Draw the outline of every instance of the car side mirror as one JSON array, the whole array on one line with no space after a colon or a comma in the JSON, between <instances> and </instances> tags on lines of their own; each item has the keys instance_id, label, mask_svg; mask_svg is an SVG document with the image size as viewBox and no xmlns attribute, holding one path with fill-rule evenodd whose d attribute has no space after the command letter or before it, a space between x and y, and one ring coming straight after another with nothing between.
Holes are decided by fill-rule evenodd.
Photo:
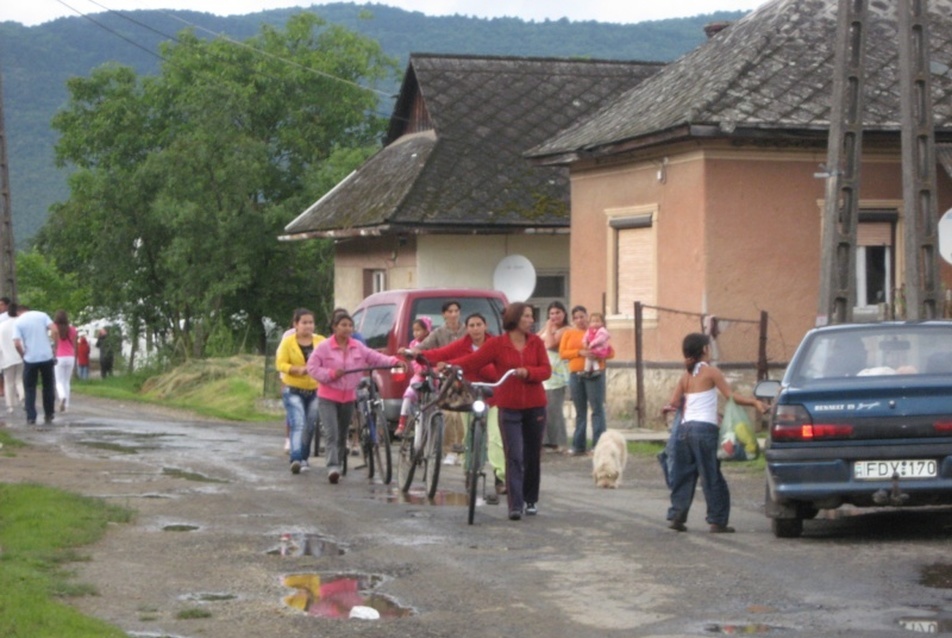
<instances>
[{"instance_id":1,"label":"car side mirror","mask_svg":"<svg viewBox=\"0 0 952 638\"><path fill-rule=\"evenodd\" d=\"M754 389L754 396L761 400L773 401L779 393L781 386L780 381L767 379L757 383Z\"/></svg>"}]
</instances>

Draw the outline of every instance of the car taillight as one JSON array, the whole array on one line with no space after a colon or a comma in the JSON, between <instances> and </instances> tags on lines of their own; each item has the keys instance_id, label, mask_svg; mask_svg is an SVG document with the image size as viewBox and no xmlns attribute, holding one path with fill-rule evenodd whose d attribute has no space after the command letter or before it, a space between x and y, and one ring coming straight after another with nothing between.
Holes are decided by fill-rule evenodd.
<instances>
[{"instance_id":1,"label":"car taillight","mask_svg":"<svg viewBox=\"0 0 952 638\"><path fill-rule=\"evenodd\" d=\"M952 421L938 421L932 424L936 432L945 434L952 433Z\"/></svg>"},{"instance_id":2,"label":"car taillight","mask_svg":"<svg viewBox=\"0 0 952 638\"><path fill-rule=\"evenodd\" d=\"M808 411L802 405L778 405L771 426L771 438L775 441L807 441L825 439L846 438L852 435L854 426L846 424L822 424L814 423Z\"/></svg>"}]
</instances>

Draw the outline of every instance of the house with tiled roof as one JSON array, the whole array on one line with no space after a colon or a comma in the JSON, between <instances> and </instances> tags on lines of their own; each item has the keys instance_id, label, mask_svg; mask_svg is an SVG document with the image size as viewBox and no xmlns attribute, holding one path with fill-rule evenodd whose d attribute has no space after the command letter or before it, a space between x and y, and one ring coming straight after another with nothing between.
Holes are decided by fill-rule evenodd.
<instances>
[{"instance_id":1,"label":"house with tiled roof","mask_svg":"<svg viewBox=\"0 0 952 638\"><path fill-rule=\"evenodd\" d=\"M593 308L604 304L620 361L634 359L633 302L707 315L756 319L763 309L769 315L769 359L785 362L807 330L815 325L818 309L828 131L830 126L837 0L773 0L731 25L611 103L532 149L527 156L540 165L569 167L571 187L571 300ZM870 2L867 40L865 108L857 255L858 307L880 312L903 280L903 209L896 2ZM952 141L952 0L929 1L931 24L931 75L937 143ZM646 312L643 354L650 361L678 362L682 335L699 327L657 311ZM938 169L938 214L952 208L952 182L947 171ZM940 273L948 289L952 276L949 265L943 263Z\"/></svg>"},{"instance_id":2,"label":"house with tiled roof","mask_svg":"<svg viewBox=\"0 0 952 638\"><path fill-rule=\"evenodd\" d=\"M411 54L382 149L289 224L282 239L331 238L335 240L335 305L353 308L369 293L385 289L432 287L492 287L495 268L504 257L517 254L528 257L537 273L537 285L531 301L540 305L550 298L566 298L569 268L569 213L568 169L561 166L533 166L522 154L600 108L605 102L656 73L663 65L656 63L570 59Z\"/></svg>"}]
</instances>

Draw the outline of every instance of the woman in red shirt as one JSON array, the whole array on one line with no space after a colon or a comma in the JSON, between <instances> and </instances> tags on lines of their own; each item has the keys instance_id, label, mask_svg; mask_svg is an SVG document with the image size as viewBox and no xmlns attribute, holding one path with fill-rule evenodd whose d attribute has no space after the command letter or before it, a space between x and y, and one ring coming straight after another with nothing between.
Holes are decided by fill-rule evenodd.
<instances>
[{"instance_id":1,"label":"woman in red shirt","mask_svg":"<svg viewBox=\"0 0 952 638\"><path fill-rule=\"evenodd\" d=\"M493 363L499 376L514 368L515 375L494 391L494 399L500 410L500 425L506 457L506 480L510 520L520 520L524 509L527 516L536 515L541 475L541 451L546 422L546 395L542 384L552 373L544 342L533 332L534 318L531 306L524 303L512 303L506 309L503 316L504 334L490 339L475 352L452 362L472 374Z\"/></svg>"}]
</instances>

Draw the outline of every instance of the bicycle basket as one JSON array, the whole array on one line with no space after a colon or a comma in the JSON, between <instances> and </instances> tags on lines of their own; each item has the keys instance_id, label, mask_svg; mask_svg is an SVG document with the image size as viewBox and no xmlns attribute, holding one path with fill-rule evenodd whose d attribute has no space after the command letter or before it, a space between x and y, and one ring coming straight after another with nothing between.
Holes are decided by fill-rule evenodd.
<instances>
[{"instance_id":1,"label":"bicycle basket","mask_svg":"<svg viewBox=\"0 0 952 638\"><path fill-rule=\"evenodd\" d=\"M471 410L473 404L477 397L474 388L465 380L460 377L453 377L442 382L437 399L437 405L443 410L449 411L466 412Z\"/></svg>"}]
</instances>

